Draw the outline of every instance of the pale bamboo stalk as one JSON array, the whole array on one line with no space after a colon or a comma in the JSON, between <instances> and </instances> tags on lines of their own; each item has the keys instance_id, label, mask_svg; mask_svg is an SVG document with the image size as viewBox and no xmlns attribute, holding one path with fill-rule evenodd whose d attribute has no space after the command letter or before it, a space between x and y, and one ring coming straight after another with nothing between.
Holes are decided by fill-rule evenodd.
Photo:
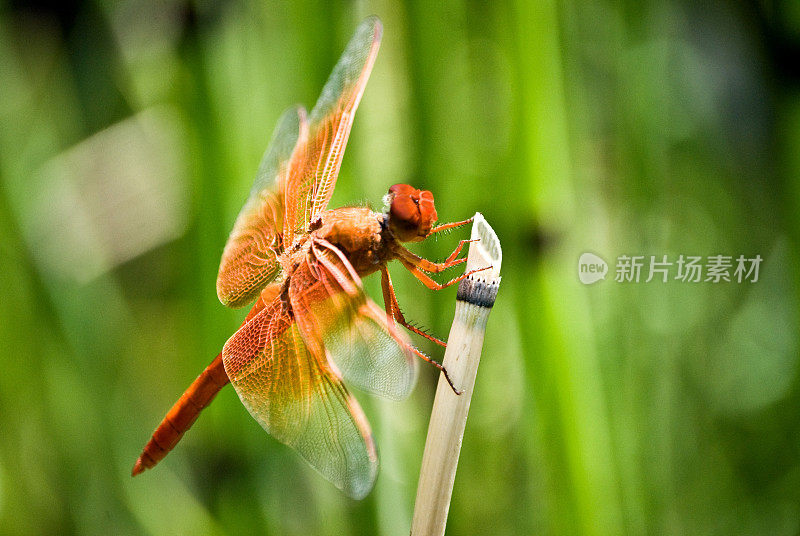
<instances>
[{"instance_id":1,"label":"pale bamboo stalk","mask_svg":"<svg viewBox=\"0 0 800 536\"><path fill-rule=\"evenodd\" d=\"M466 271L492 265L491 269L473 274L459 283L455 313L443 362L455 386L462 391L459 396L454 393L443 376L440 375L430 420L418 486L411 535L416 536L440 536L444 534L461 445L483 343L485 327L499 287L502 256L500 243L495 233L480 213L475 214L471 238L481 240L470 243Z\"/></svg>"}]
</instances>

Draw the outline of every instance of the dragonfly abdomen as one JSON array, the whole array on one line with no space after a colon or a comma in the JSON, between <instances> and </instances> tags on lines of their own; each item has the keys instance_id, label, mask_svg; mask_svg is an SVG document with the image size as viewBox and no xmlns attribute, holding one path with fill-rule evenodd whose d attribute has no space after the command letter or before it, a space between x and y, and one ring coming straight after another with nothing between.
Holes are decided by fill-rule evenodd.
<instances>
[{"instance_id":1,"label":"dragonfly abdomen","mask_svg":"<svg viewBox=\"0 0 800 536\"><path fill-rule=\"evenodd\" d=\"M154 466L169 453L178 442L186 431L190 428L201 412L213 399L216 395L229 381L222 362L222 354L219 354L197 378L173 406L156 429L135 464L132 473L133 477Z\"/></svg>"}]
</instances>

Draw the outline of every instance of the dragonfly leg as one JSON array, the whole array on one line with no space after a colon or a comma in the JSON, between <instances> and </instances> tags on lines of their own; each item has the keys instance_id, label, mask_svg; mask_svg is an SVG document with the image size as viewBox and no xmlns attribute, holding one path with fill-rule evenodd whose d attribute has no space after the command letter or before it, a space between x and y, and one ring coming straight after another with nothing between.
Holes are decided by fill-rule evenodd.
<instances>
[{"instance_id":1,"label":"dragonfly leg","mask_svg":"<svg viewBox=\"0 0 800 536\"><path fill-rule=\"evenodd\" d=\"M389 274L386 266L381 266L381 274L382 288L387 315L389 319L393 319L411 331L443 346L447 346L444 342L428 334L409 324L403 316L399 308ZM451 379L447 370L442 364L423 353L412 345L409 347L418 357L431 364L441 371L450 387L456 395L460 395L463 391L457 389Z\"/></svg>"},{"instance_id":2,"label":"dragonfly leg","mask_svg":"<svg viewBox=\"0 0 800 536\"><path fill-rule=\"evenodd\" d=\"M384 264L381 268L381 280L384 302L388 318L395 321L407 329L441 346L446 347L446 343L407 322L402 313L398 304L387 267Z\"/></svg>"},{"instance_id":3,"label":"dragonfly leg","mask_svg":"<svg viewBox=\"0 0 800 536\"><path fill-rule=\"evenodd\" d=\"M461 221L448 223L436 226L431 230L429 234L432 234L438 232L447 230L459 227L473 222L473 218L469 218L469 219Z\"/></svg>"},{"instance_id":4,"label":"dragonfly leg","mask_svg":"<svg viewBox=\"0 0 800 536\"><path fill-rule=\"evenodd\" d=\"M411 350L419 357L425 361L429 363L441 371L445 378L445 379L452 390L457 396L463 393L463 391L456 388L453 382L450 377L448 372L442 364L430 357L420 351L413 346L410 346Z\"/></svg>"},{"instance_id":5,"label":"dragonfly leg","mask_svg":"<svg viewBox=\"0 0 800 536\"><path fill-rule=\"evenodd\" d=\"M452 279L446 283L441 284L432 279L429 275L425 274L419 267L412 262L402 258L400 260L405 267L418 279L429 288L433 290L440 290L448 287L477 272L478 272L492 268L489 266L472 270Z\"/></svg>"},{"instance_id":6,"label":"dragonfly leg","mask_svg":"<svg viewBox=\"0 0 800 536\"><path fill-rule=\"evenodd\" d=\"M430 273L439 273L449 268L457 265L466 262L466 258L456 259L465 244L480 240L478 239L467 239L460 240L458 245L452 253L447 258L444 262L438 263L433 262L418 256L405 248L398 248L397 253L401 260L404 259L420 269Z\"/></svg>"},{"instance_id":7,"label":"dragonfly leg","mask_svg":"<svg viewBox=\"0 0 800 536\"><path fill-rule=\"evenodd\" d=\"M478 241L481 239L466 239L464 240L460 240L458 245L451 255L447 257L447 258L443 264L450 263L454 261L462 249L464 244Z\"/></svg>"}]
</instances>

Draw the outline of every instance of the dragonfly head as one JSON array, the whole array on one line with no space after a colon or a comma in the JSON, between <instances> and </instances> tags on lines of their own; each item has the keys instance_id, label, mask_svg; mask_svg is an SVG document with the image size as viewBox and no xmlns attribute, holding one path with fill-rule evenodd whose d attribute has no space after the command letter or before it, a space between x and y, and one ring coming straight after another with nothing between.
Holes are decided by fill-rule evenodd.
<instances>
[{"instance_id":1,"label":"dragonfly head","mask_svg":"<svg viewBox=\"0 0 800 536\"><path fill-rule=\"evenodd\" d=\"M428 191L416 189L409 185L403 184L396 184L390 188L385 199L387 207L389 229L396 238L402 242L417 242L426 238L429 234L437 216L432 193Z\"/></svg>"}]
</instances>

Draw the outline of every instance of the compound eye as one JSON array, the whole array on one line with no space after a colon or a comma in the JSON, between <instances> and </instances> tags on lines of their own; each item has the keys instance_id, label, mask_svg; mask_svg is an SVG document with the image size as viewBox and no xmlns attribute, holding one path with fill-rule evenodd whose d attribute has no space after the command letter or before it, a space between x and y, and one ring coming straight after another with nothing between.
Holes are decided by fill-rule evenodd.
<instances>
[{"instance_id":1,"label":"compound eye","mask_svg":"<svg viewBox=\"0 0 800 536\"><path fill-rule=\"evenodd\" d=\"M412 197L408 195L395 195L391 203L390 213L392 218L400 222L404 222L415 226L419 223L420 217L418 205Z\"/></svg>"},{"instance_id":2,"label":"compound eye","mask_svg":"<svg viewBox=\"0 0 800 536\"><path fill-rule=\"evenodd\" d=\"M398 195L405 195L412 196L419 191L407 184L395 184L389 188L389 194L397 196Z\"/></svg>"}]
</instances>

